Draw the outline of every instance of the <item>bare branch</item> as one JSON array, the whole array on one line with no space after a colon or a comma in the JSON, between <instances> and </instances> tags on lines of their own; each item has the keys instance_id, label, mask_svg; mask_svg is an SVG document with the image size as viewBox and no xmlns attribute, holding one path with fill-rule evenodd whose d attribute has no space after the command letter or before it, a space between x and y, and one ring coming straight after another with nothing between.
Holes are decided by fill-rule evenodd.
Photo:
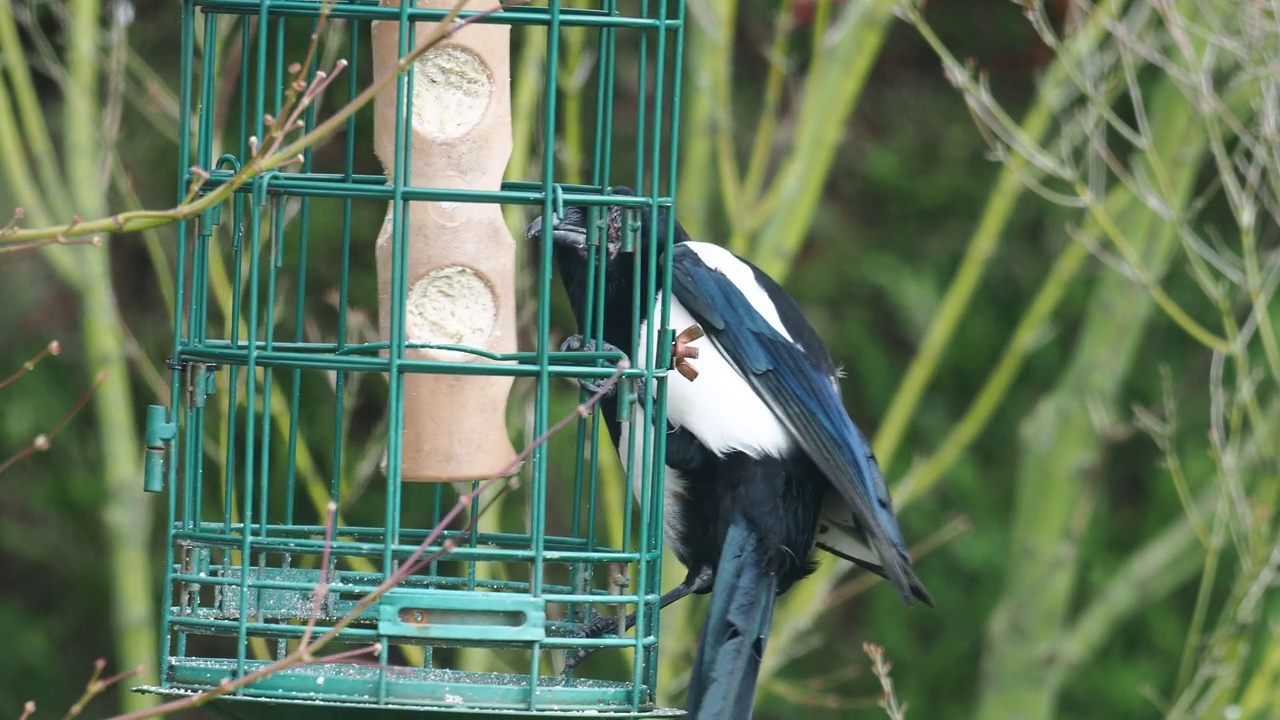
<instances>
[{"instance_id":1,"label":"bare branch","mask_svg":"<svg viewBox=\"0 0 1280 720\"><path fill-rule=\"evenodd\" d=\"M38 451L45 451L50 448L53 439L79 411L85 407L100 385L105 381L106 371L101 371L97 376L93 384L48 432L39 434L25 447L12 456L0 463L0 474L2 474L15 464Z\"/></svg>"},{"instance_id":2,"label":"bare branch","mask_svg":"<svg viewBox=\"0 0 1280 720\"><path fill-rule=\"evenodd\" d=\"M72 720L80 715L91 700L112 686L126 679L138 676L144 672L144 668L140 666L131 670L121 672L103 679L101 675L106 665L106 661L103 657L95 661L92 674L86 685L82 696L71 706L63 717L63 720Z\"/></svg>"},{"instance_id":3,"label":"bare branch","mask_svg":"<svg viewBox=\"0 0 1280 720\"><path fill-rule=\"evenodd\" d=\"M60 344L57 340L53 340L42 350L36 355L24 363L20 369L12 375L0 382L0 390L2 390L35 368L41 361L47 357L60 355Z\"/></svg>"},{"instance_id":4,"label":"bare branch","mask_svg":"<svg viewBox=\"0 0 1280 720\"><path fill-rule=\"evenodd\" d=\"M883 647L869 642L864 642L862 648L872 661L872 670L880 682L884 694L877 704L884 709L891 720L905 720L906 705L899 702L896 696L890 674L893 664L885 659Z\"/></svg>"},{"instance_id":5,"label":"bare branch","mask_svg":"<svg viewBox=\"0 0 1280 720\"><path fill-rule=\"evenodd\" d=\"M309 645L321 607L329 592L328 575L330 565L331 547L333 539L335 519L337 508L336 502L331 498L326 508L325 529L325 537L320 568L320 576L319 581L313 592L312 611L302 638L299 642L299 646L304 648Z\"/></svg>"},{"instance_id":6,"label":"bare branch","mask_svg":"<svg viewBox=\"0 0 1280 720\"><path fill-rule=\"evenodd\" d=\"M0 237L0 251L8 244L35 247L33 243L68 242L70 238L112 232L136 232L192 218L221 203L252 179L270 171L295 163L302 152L334 133L352 116L371 101L425 53L464 28L507 8L528 4L529 0L508 0L507 2L459 19L464 3L456 2L447 15L438 22L434 31L411 52L405 55L392 70L379 78L331 116L292 142L280 147L279 136L268 133L264 139L250 140L251 147L279 148L270 153L257 154L226 182L207 194L167 210L145 210L131 211L75 224L73 231L62 227L47 227L19 230ZM277 118L277 124L282 128L285 122Z\"/></svg>"}]
</instances>

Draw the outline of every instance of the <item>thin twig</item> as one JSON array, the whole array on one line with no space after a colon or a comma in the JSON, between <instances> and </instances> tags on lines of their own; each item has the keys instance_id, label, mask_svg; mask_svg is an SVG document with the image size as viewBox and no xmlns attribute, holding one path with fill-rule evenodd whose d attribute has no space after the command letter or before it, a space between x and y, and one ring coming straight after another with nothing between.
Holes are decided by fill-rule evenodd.
<instances>
[{"instance_id":1,"label":"thin twig","mask_svg":"<svg viewBox=\"0 0 1280 720\"><path fill-rule=\"evenodd\" d=\"M62 245L86 245L99 246L103 243L101 236L95 235L88 237L70 237L60 234L55 236L10 244L0 244L0 253L7 253L33 249L44 246L57 244Z\"/></svg>"},{"instance_id":2,"label":"thin twig","mask_svg":"<svg viewBox=\"0 0 1280 720\"><path fill-rule=\"evenodd\" d=\"M48 432L39 434L24 448L0 464L0 474L2 474L15 464L38 451L45 451L50 448L53 439L79 411L85 407L100 385L105 381L106 371L100 371L93 384L81 397L60 419Z\"/></svg>"},{"instance_id":3,"label":"thin twig","mask_svg":"<svg viewBox=\"0 0 1280 720\"><path fill-rule=\"evenodd\" d=\"M864 651L872 661L872 670L880 682L883 692L882 696L878 703L892 720L905 720L906 705L899 702L896 696L890 674L893 664L885 659L883 647L869 642L864 642L862 646Z\"/></svg>"},{"instance_id":4,"label":"thin twig","mask_svg":"<svg viewBox=\"0 0 1280 720\"><path fill-rule=\"evenodd\" d=\"M35 368L41 361L47 357L60 355L60 344L57 340L53 340L42 350L36 355L25 362L19 370L9 377L0 382L0 390L2 390Z\"/></svg>"},{"instance_id":5,"label":"thin twig","mask_svg":"<svg viewBox=\"0 0 1280 720\"><path fill-rule=\"evenodd\" d=\"M19 207L14 209L11 219L0 229L0 238L14 233L19 229L18 224L25 216L25 212L23 208Z\"/></svg>"},{"instance_id":6,"label":"thin twig","mask_svg":"<svg viewBox=\"0 0 1280 720\"><path fill-rule=\"evenodd\" d=\"M128 29L135 19L135 10L130 0L114 0L111 7L112 22L106 40L106 95L102 110L103 152L99 166L98 181L100 185L107 185L118 154L118 148L127 82Z\"/></svg>"},{"instance_id":7,"label":"thin twig","mask_svg":"<svg viewBox=\"0 0 1280 720\"><path fill-rule=\"evenodd\" d=\"M337 505L331 497L326 507L325 530L325 539L322 555L319 581L313 592L311 615L299 644L300 648L309 645L310 641L321 607L329 592L329 581L328 576Z\"/></svg>"},{"instance_id":8,"label":"thin twig","mask_svg":"<svg viewBox=\"0 0 1280 720\"><path fill-rule=\"evenodd\" d=\"M215 189L199 198L166 210L141 210L125 212L77 224L72 232L66 232L66 237L116 232L135 232L192 218L221 203L254 178L268 172L297 162L302 152L337 131L352 116L371 101L424 54L464 28L508 8L527 4L531 0L507 0L509 1L458 20L464 2L457 2L445 17L438 21L435 31L412 51L404 56L391 71L379 78L331 116L297 139L270 155L260 156L245 164L239 172ZM60 226L23 229L0 237L0 249L9 244L25 244L24 248L35 242L63 242L67 240L49 240L63 235L67 228ZM264 140L256 144L267 145Z\"/></svg>"},{"instance_id":9,"label":"thin twig","mask_svg":"<svg viewBox=\"0 0 1280 720\"><path fill-rule=\"evenodd\" d=\"M95 661L92 673L81 696L68 710L63 717L63 720L72 720L80 715L89 702L112 686L126 679L139 676L144 672L144 668L140 666L131 670L123 671L103 679L101 675L106 665L106 661L103 657ZM34 711L34 703L30 709ZM26 713L22 716L26 718Z\"/></svg>"}]
</instances>

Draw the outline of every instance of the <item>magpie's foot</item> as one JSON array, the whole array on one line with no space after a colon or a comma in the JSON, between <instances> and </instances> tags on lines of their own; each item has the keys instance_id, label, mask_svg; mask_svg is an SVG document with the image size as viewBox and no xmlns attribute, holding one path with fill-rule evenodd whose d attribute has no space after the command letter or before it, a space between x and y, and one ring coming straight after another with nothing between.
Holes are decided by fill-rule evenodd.
<instances>
[{"instance_id":1,"label":"magpie's foot","mask_svg":"<svg viewBox=\"0 0 1280 720\"><path fill-rule=\"evenodd\" d=\"M602 352L614 352L622 354L624 360L629 364L629 359L619 348L602 340L585 341L582 335L577 334L567 338L562 344L560 350L564 352L595 352L598 345ZM616 383L610 386L606 378L584 378L576 380L582 389L593 395L604 392L605 396L613 395L616 391Z\"/></svg>"},{"instance_id":2,"label":"magpie's foot","mask_svg":"<svg viewBox=\"0 0 1280 720\"><path fill-rule=\"evenodd\" d=\"M620 621L618 617L611 615L598 615L584 627L574 632L572 637L583 639L593 639L603 637L607 635L618 635ZM572 670L598 648L578 648L565 651L564 672L566 673Z\"/></svg>"}]
</instances>

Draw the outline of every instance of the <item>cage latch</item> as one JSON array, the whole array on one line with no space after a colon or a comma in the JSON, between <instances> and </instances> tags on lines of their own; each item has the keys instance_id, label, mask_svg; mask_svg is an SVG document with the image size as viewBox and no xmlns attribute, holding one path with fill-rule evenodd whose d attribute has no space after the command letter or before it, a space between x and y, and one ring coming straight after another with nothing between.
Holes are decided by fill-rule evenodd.
<instances>
[{"instance_id":1,"label":"cage latch","mask_svg":"<svg viewBox=\"0 0 1280 720\"><path fill-rule=\"evenodd\" d=\"M220 365L212 363L190 363L188 388L191 406L195 408L204 408L206 396L216 393L216 372L220 369Z\"/></svg>"},{"instance_id":2,"label":"cage latch","mask_svg":"<svg viewBox=\"0 0 1280 720\"><path fill-rule=\"evenodd\" d=\"M162 405L149 405L146 414L145 441L144 491L156 493L164 491L164 462L167 443L176 437L176 424L167 420L168 409Z\"/></svg>"},{"instance_id":3,"label":"cage latch","mask_svg":"<svg viewBox=\"0 0 1280 720\"><path fill-rule=\"evenodd\" d=\"M413 589L402 588L388 592L379 600L378 633L387 637L417 638L464 643L489 643L496 644L540 642L546 638L545 599L495 592Z\"/></svg>"}]
</instances>

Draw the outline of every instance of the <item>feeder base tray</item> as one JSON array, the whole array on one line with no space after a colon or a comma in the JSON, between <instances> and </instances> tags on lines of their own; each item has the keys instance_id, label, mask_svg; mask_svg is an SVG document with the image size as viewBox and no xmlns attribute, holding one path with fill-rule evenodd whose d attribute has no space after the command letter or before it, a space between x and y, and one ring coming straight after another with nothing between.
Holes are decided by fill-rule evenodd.
<instances>
[{"instance_id":1,"label":"feeder base tray","mask_svg":"<svg viewBox=\"0 0 1280 720\"><path fill-rule=\"evenodd\" d=\"M683 710L654 708L645 690L639 710L631 706L632 685L622 682L542 676L532 691L526 675L348 664L318 664L291 668L257 682L237 696L221 698L207 706L238 720L260 720L305 715L308 720L350 719L355 712L366 718L378 717L403 718L406 712L430 712L434 718L445 712L460 717L491 715L531 717L560 717L594 715L628 718L684 716ZM216 687L235 668L234 660L173 658L165 687L143 687L137 691L170 696L184 696ZM246 672L252 672L268 663L262 661L246 661ZM535 694L538 710L529 711L531 691Z\"/></svg>"}]
</instances>

